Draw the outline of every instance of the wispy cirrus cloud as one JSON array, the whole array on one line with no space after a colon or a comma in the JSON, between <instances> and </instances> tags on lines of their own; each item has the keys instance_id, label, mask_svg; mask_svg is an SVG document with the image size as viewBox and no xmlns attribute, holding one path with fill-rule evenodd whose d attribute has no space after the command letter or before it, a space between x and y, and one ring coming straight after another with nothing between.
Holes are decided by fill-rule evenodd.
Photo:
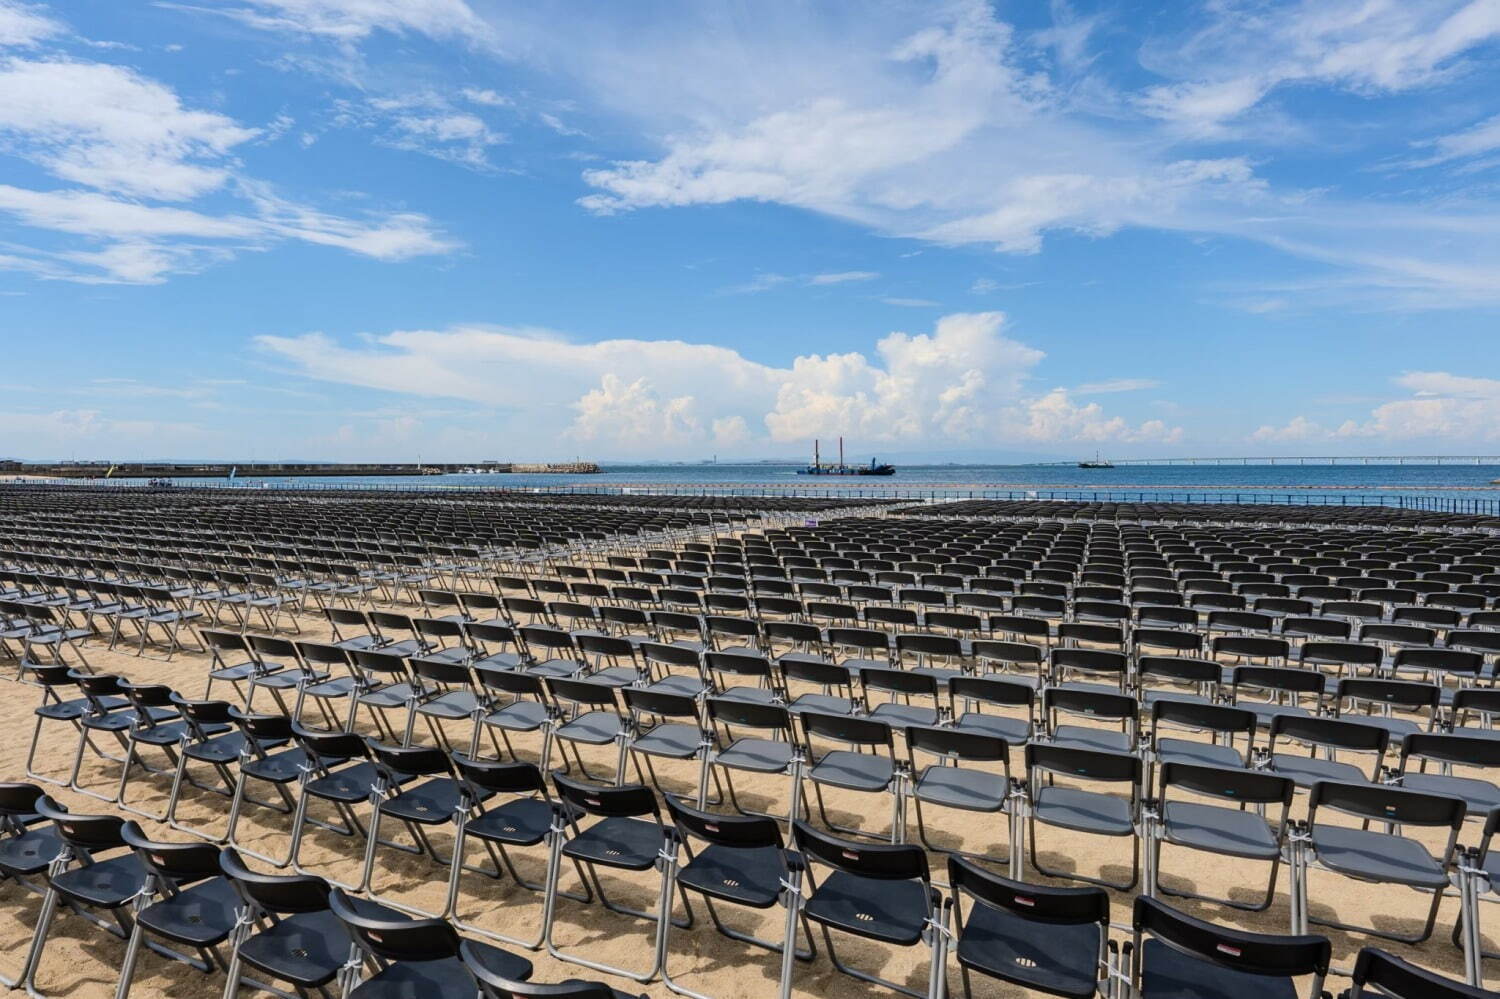
<instances>
[{"instance_id":1,"label":"wispy cirrus cloud","mask_svg":"<svg viewBox=\"0 0 1500 999\"><path fill-rule=\"evenodd\" d=\"M28 187L15 183L0 184L0 213L24 230L71 237L71 243L10 236L0 266L50 279L97 283L159 283L174 273L193 273L246 249L261 249L290 240L329 246L384 261L448 251L454 244L419 212L371 213L362 217L332 213L288 199L245 171L239 155L262 131L223 114L190 106L171 88L128 67L61 54L0 55L0 151L36 166L64 186ZM53 37L62 29L31 29L24 41ZM27 7L25 17L40 16Z\"/></svg>"}]
</instances>

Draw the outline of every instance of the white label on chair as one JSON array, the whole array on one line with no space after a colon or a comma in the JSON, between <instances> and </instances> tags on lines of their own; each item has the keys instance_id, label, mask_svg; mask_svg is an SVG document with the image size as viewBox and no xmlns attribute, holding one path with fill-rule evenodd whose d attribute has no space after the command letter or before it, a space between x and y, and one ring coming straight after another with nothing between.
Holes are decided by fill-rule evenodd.
<instances>
[{"instance_id":1,"label":"white label on chair","mask_svg":"<svg viewBox=\"0 0 1500 999\"><path fill-rule=\"evenodd\" d=\"M1216 945L1216 951L1232 957L1240 957L1242 953L1242 949L1226 944L1221 943Z\"/></svg>"}]
</instances>

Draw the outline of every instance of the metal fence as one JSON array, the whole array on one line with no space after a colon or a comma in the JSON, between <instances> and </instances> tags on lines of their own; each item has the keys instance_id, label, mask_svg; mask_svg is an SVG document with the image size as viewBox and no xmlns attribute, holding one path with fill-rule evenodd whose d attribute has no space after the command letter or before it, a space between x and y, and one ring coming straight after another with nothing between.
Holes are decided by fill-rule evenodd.
<instances>
[{"instance_id":1,"label":"metal fence","mask_svg":"<svg viewBox=\"0 0 1500 999\"><path fill-rule=\"evenodd\" d=\"M1500 499L1445 495L1423 495L1417 492L1331 493L1318 490L1288 491L1233 489L1165 489L1151 490L986 488L982 487L882 487L779 485L646 484L632 485L493 485L486 483L376 483L365 481L344 483L287 481L278 483L174 480L171 486L154 486L141 481L60 479L41 483L32 480L18 485L50 485L121 489L232 489L237 491L402 492L433 494L494 493L635 496L662 495L686 497L823 498L927 502L970 500L1063 501L1094 503L1122 503L1251 504L1295 506L1381 507L1425 512L1500 516Z\"/></svg>"}]
</instances>

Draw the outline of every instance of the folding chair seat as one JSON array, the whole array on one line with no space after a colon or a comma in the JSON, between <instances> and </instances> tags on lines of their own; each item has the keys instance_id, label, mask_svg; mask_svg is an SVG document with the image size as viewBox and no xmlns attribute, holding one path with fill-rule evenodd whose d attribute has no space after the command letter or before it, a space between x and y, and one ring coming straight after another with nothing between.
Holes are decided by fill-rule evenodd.
<instances>
[{"instance_id":1,"label":"folding chair seat","mask_svg":"<svg viewBox=\"0 0 1500 999\"><path fill-rule=\"evenodd\" d=\"M1493 999L1496 993L1478 986L1459 982L1418 966L1378 948L1364 947L1358 952L1352 975L1353 987L1342 994L1341 999Z\"/></svg>"},{"instance_id":2,"label":"folding chair seat","mask_svg":"<svg viewBox=\"0 0 1500 999\"><path fill-rule=\"evenodd\" d=\"M806 874L811 892L805 899L798 893L795 917L819 924L831 962L837 970L856 979L919 998L945 994L946 933L942 932L943 900L932 886L925 853L916 845L881 845L856 842L830 836L798 820L794 826L794 845L806 860ZM840 961L833 941L832 930L897 948L925 945L930 953L928 983L920 991L854 968ZM791 986L791 961L783 960L782 997L789 996ZM794 949L795 920L789 915L783 953ZM820 881L812 874L815 867L829 868L830 873Z\"/></svg>"},{"instance_id":3,"label":"folding chair seat","mask_svg":"<svg viewBox=\"0 0 1500 999\"><path fill-rule=\"evenodd\" d=\"M1318 781L1336 781L1350 783L1379 780L1390 735L1388 729L1359 722L1331 718L1279 715L1271 720L1269 744L1266 748L1265 765L1271 771L1293 779L1299 788L1309 788ZM1340 751L1373 754L1368 773L1354 764L1338 760L1336 756ZM1304 756L1278 751L1279 740L1289 740L1308 746L1308 755Z\"/></svg>"},{"instance_id":4,"label":"folding chair seat","mask_svg":"<svg viewBox=\"0 0 1500 999\"><path fill-rule=\"evenodd\" d=\"M1110 994L1115 949L1109 945L1109 895L1098 887L1074 888L1028 884L996 875L959 856L948 856L947 868L955 912L956 945L952 949L962 974L965 999L971 997L971 974L983 975L1037 993L1081 999Z\"/></svg>"},{"instance_id":5,"label":"folding chair seat","mask_svg":"<svg viewBox=\"0 0 1500 999\"><path fill-rule=\"evenodd\" d=\"M1042 692L1042 715L1046 729L1047 741L1054 745L1065 745L1116 753L1135 753L1139 743L1139 705L1134 697L1113 692L1071 687L1046 687ZM1086 718L1090 721L1116 722L1121 726L1119 732L1091 725L1059 723L1063 714Z\"/></svg>"},{"instance_id":6,"label":"folding chair seat","mask_svg":"<svg viewBox=\"0 0 1500 999\"><path fill-rule=\"evenodd\" d=\"M1139 879L1140 857L1135 833L1140 816L1140 790L1144 768L1138 756L1074 747L1032 742L1025 747L1029 809L1029 845L1032 868L1050 877L1078 880L1124 891L1131 890ZM1049 869L1038 861L1038 825L1050 826L1102 836L1131 839L1132 874L1126 882L1119 883L1065 871ZM1061 776L1097 784L1126 785L1130 792L1124 797L1086 788L1055 784L1053 778Z\"/></svg>"},{"instance_id":7,"label":"folding chair seat","mask_svg":"<svg viewBox=\"0 0 1500 999\"><path fill-rule=\"evenodd\" d=\"M896 765L892 727L882 720L807 710L798 714L804 737L802 754L807 763L806 778L812 782L821 820L825 826L847 835L872 836L859 828L839 825L828 817L823 791L824 786L865 794L884 793L892 796L890 842L901 843L904 832L904 810L903 789ZM817 752L819 739L849 747Z\"/></svg>"},{"instance_id":8,"label":"folding chair seat","mask_svg":"<svg viewBox=\"0 0 1500 999\"><path fill-rule=\"evenodd\" d=\"M782 951L786 937L772 942L728 927L720 917L715 902L765 911L781 904L791 913L795 903L788 893L798 859L787 854L778 824L768 817L719 815L694 808L669 795L664 800L679 840L688 853L688 862L677 870L676 881L685 901L690 893L702 896L716 930L728 938L778 953ZM809 962L817 953L806 919L802 923L808 945L806 950L793 948L792 957ZM686 995L697 995L672 980L665 959L662 968L663 981L675 992ZM666 945L666 956L670 956L670 944ZM705 844L695 851L695 843Z\"/></svg>"},{"instance_id":9,"label":"folding chair seat","mask_svg":"<svg viewBox=\"0 0 1500 999\"><path fill-rule=\"evenodd\" d=\"M1010 774L1009 755L1011 747L1001 738L953 728L910 726L906 728L907 762L920 842L931 851L972 857L996 863L1007 863L1013 873L1019 874L1022 860L1021 846L1022 796L1016 794ZM1009 851L1004 857L938 845L930 838L923 810L924 803L930 808L951 808L966 812L995 815L1007 813L1009 824ZM919 759L937 761L919 767ZM987 834L997 822L984 824Z\"/></svg>"},{"instance_id":10,"label":"folding chair seat","mask_svg":"<svg viewBox=\"0 0 1500 999\"><path fill-rule=\"evenodd\" d=\"M1183 701L1160 700L1151 705L1151 761L1154 766L1172 762L1233 769L1250 767L1256 758L1254 741L1258 728L1255 713L1242 709L1223 705ZM1163 727L1175 729L1211 733L1212 742L1162 736ZM1237 747L1235 743L1241 736L1244 741Z\"/></svg>"},{"instance_id":11,"label":"folding chair seat","mask_svg":"<svg viewBox=\"0 0 1500 999\"><path fill-rule=\"evenodd\" d=\"M546 679L544 683L550 700L561 711L559 722L552 730L553 740L560 742L565 763L569 744L573 746L575 762L584 776L591 780L603 780L590 773L578 749L578 744L594 746L616 745L617 751L613 774L607 779L611 783L622 782L630 732L629 719L620 706L614 686L589 680L577 680L558 677Z\"/></svg>"},{"instance_id":12,"label":"folding chair seat","mask_svg":"<svg viewBox=\"0 0 1500 999\"><path fill-rule=\"evenodd\" d=\"M119 833L149 876L134 901L133 922L116 992L116 999L126 999L131 988L140 947L150 939L161 942L161 951L174 955L175 959L207 974L228 967L218 949L235 930L239 901L231 883L220 872L218 847L205 843L173 843L150 840L135 822L126 822ZM167 947L191 949L197 956L171 951Z\"/></svg>"},{"instance_id":13,"label":"folding chair seat","mask_svg":"<svg viewBox=\"0 0 1500 999\"><path fill-rule=\"evenodd\" d=\"M671 913L678 860L674 833L663 824L654 793L644 786L603 787L576 781L554 772L551 777L566 819L551 840L543 924L544 940L549 954L556 959L641 982L653 981L664 967L669 923L684 929L692 927L691 906L684 921L673 921ZM581 864L601 903L611 911L655 922L653 958L646 971L638 971L607 965L561 949L554 939L557 898L560 890L560 866L564 857ZM609 900L598 875L598 869L642 873L656 869L659 878L655 912L635 910ZM596 820L584 828L580 820L590 817Z\"/></svg>"},{"instance_id":14,"label":"folding chair seat","mask_svg":"<svg viewBox=\"0 0 1500 999\"><path fill-rule=\"evenodd\" d=\"M1293 900L1294 927L1305 929L1309 922L1410 943L1419 943L1431 935L1455 858L1454 848L1465 817L1465 805L1461 799L1376 784L1352 784L1322 781L1311 786L1305 839L1293 842L1297 893ZM1370 884L1402 885L1433 895L1424 926L1417 934L1404 934L1317 918L1310 916L1307 872L1314 867ZM1369 823L1377 823L1451 830L1440 857L1434 857L1423 843L1404 834L1319 822L1319 812L1325 809Z\"/></svg>"},{"instance_id":15,"label":"folding chair seat","mask_svg":"<svg viewBox=\"0 0 1500 999\"><path fill-rule=\"evenodd\" d=\"M1032 738L1036 695L1035 688L1023 682L999 675L954 677L948 684L949 716L956 729L1004 739L1011 746L1020 747ZM1013 710L1015 715L984 712L984 706Z\"/></svg>"},{"instance_id":16,"label":"folding chair seat","mask_svg":"<svg viewBox=\"0 0 1500 999\"><path fill-rule=\"evenodd\" d=\"M1145 833L1148 853L1146 894L1154 897L1157 893L1197 899L1252 911L1265 911L1274 899L1276 880L1290 827L1289 812L1295 784L1286 777L1261 772L1168 761L1161 764L1156 803L1146 809ZM1166 888L1160 884L1162 843L1221 856L1271 864L1268 883L1259 900L1252 902ZM1261 814L1265 807L1279 804L1282 808L1274 826ZM1195 799L1168 798L1173 788L1195 795ZM1206 804L1203 798L1229 804Z\"/></svg>"},{"instance_id":17,"label":"folding chair seat","mask_svg":"<svg viewBox=\"0 0 1500 999\"><path fill-rule=\"evenodd\" d=\"M218 864L239 897L238 919L230 940L231 946L225 996L234 999L244 983L264 990L268 984L246 976L246 969L304 993L310 990L323 990L338 976L350 952L350 938L329 907L330 886L324 879L311 875L272 875L251 871L234 849L221 850Z\"/></svg>"},{"instance_id":18,"label":"folding chair seat","mask_svg":"<svg viewBox=\"0 0 1500 999\"><path fill-rule=\"evenodd\" d=\"M1231 929L1199 920L1146 896L1137 896L1133 912L1133 957L1128 986L1139 999L1298 999L1321 999L1332 947L1323 936L1274 936ZM1309 981L1305 992L1298 992L1297 979Z\"/></svg>"}]
</instances>

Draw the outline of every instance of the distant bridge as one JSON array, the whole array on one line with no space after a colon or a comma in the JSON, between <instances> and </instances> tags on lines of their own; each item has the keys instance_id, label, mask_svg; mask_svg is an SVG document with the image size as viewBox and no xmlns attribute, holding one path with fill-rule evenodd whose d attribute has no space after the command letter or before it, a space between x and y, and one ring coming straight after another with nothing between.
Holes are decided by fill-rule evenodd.
<instances>
[{"instance_id":1,"label":"distant bridge","mask_svg":"<svg viewBox=\"0 0 1500 999\"><path fill-rule=\"evenodd\" d=\"M1440 465L1447 464L1500 465L1500 455L1399 455L1395 456L1277 456L1108 459L1114 466L1193 465ZM1077 466L1077 461L1034 462L1035 466L1055 467Z\"/></svg>"}]
</instances>

